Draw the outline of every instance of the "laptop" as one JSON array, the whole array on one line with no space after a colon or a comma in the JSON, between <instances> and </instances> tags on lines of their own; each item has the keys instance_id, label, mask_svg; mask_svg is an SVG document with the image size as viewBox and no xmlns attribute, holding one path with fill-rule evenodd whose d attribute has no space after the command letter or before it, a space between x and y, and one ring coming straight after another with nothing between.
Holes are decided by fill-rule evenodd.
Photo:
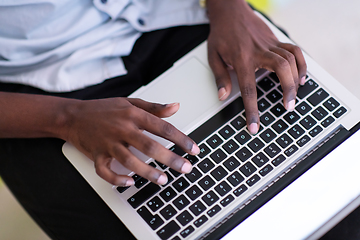
<instances>
[{"instance_id":1,"label":"laptop","mask_svg":"<svg viewBox=\"0 0 360 240\"><path fill-rule=\"evenodd\" d=\"M355 146L360 140L360 134L357 130L360 117L360 101L324 70L310 57L304 53L308 68L306 84L299 88L295 110L291 112L286 111L282 104L282 92L277 75L260 68L256 73L258 99L261 127L258 134L252 136L246 129L244 107L234 72L230 72L234 87L227 101L219 101L213 75L207 61L207 46L205 41L175 63L171 68L149 84L137 90L129 96L160 103L179 102L181 107L175 115L165 119L197 142L201 150L198 156L187 155L170 142L144 131L148 135L166 147L188 159L193 165L192 173L180 174L131 147L131 151L143 161L165 172L170 180L164 187L154 184L128 170L116 161L112 162L111 169L120 174L128 174L134 178L136 185L127 188L112 186L97 175L94 170L93 162L68 143L63 145L63 153L85 179L137 239L239 239L315 239L321 236L360 204L360 187L351 182L360 183L360 175L355 171L360 168ZM294 43L265 18L258 14L271 29L280 41Z\"/></svg>"}]
</instances>

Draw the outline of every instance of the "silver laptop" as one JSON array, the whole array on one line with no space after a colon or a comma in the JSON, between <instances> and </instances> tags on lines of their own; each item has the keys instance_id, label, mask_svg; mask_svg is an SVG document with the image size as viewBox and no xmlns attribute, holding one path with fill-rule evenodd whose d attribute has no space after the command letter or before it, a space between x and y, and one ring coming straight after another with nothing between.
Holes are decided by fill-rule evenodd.
<instances>
[{"instance_id":1,"label":"silver laptop","mask_svg":"<svg viewBox=\"0 0 360 240\"><path fill-rule=\"evenodd\" d=\"M167 120L198 143L202 153L195 157L184 154L194 165L192 172L186 175L178 173L131 147L132 152L143 161L167 173L169 181L165 186L155 185L128 170L114 160L111 167L116 173L132 175L135 180L135 186L124 188L110 185L95 173L93 162L68 143L63 146L63 153L137 239L238 239L295 239L318 238L359 205L360 188L356 185L360 180L360 175L356 171L360 166L359 157L354 153L360 137L360 133L353 134L360 119L360 101L325 71L304 52L308 68L306 84L299 89L295 111L287 112L283 107L280 83L275 74L261 69L256 73L261 127L259 133L253 136L246 129L244 109L235 74L231 73L234 88L229 98L221 103L218 99L217 90L207 59L207 47L205 42L176 62L170 69L146 86L139 89L130 96L158 103L179 102L181 106L179 111ZM293 43L283 33L259 14L281 42ZM144 132L178 154L183 154L173 143Z\"/></svg>"}]
</instances>

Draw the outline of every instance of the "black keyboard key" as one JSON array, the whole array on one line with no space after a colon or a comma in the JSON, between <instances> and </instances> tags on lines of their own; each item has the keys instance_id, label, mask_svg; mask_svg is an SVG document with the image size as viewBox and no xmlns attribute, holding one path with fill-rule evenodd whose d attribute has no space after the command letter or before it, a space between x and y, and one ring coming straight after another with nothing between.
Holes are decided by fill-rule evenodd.
<instances>
[{"instance_id":1,"label":"black keyboard key","mask_svg":"<svg viewBox=\"0 0 360 240\"><path fill-rule=\"evenodd\" d=\"M334 110L340 105L338 101L337 101L332 97L330 97L330 98L323 103L323 104L329 111L333 111Z\"/></svg>"},{"instance_id":2,"label":"black keyboard key","mask_svg":"<svg viewBox=\"0 0 360 240\"><path fill-rule=\"evenodd\" d=\"M286 160L286 158L282 155L277 156L273 161L272 159L271 163L276 167L280 165L280 164Z\"/></svg>"},{"instance_id":3,"label":"black keyboard key","mask_svg":"<svg viewBox=\"0 0 360 240\"><path fill-rule=\"evenodd\" d=\"M238 197L245 192L248 188L247 188L243 183L240 187L233 191L234 195Z\"/></svg>"},{"instance_id":4,"label":"black keyboard key","mask_svg":"<svg viewBox=\"0 0 360 240\"><path fill-rule=\"evenodd\" d=\"M235 131L228 125L227 125L219 131L219 133L225 140L232 136L234 133L235 135Z\"/></svg>"},{"instance_id":5,"label":"black keyboard key","mask_svg":"<svg viewBox=\"0 0 360 240\"><path fill-rule=\"evenodd\" d=\"M243 162L244 162L248 159L253 155L246 147L244 147L241 149L235 154L238 158L239 159Z\"/></svg>"},{"instance_id":6,"label":"black keyboard key","mask_svg":"<svg viewBox=\"0 0 360 240\"><path fill-rule=\"evenodd\" d=\"M167 206L163 208L160 212L161 215L167 220L168 220L174 216L175 216L177 212L171 205L167 205Z\"/></svg>"},{"instance_id":7,"label":"black keyboard key","mask_svg":"<svg viewBox=\"0 0 360 240\"><path fill-rule=\"evenodd\" d=\"M190 204L190 201L183 195L181 195L175 199L172 203L176 206L178 210L182 210L183 209L188 205Z\"/></svg>"},{"instance_id":8,"label":"black keyboard key","mask_svg":"<svg viewBox=\"0 0 360 240\"><path fill-rule=\"evenodd\" d=\"M259 86L266 92L267 92L276 85L275 84L275 83L267 77L265 77L265 78L258 82L258 86Z\"/></svg>"},{"instance_id":9,"label":"black keyboard key","mask_svg":"<svg viewBox=\"0 0 360 240\"><path fill-rule=\"evenodd\" d=\"M135 186L136 188L140 188L145 185L145 184L149 182L147 179L140 177L142 178L140 178L135 182Z\"/></svg>"},{"instance_id":10,"label":"black keyboard key","mask_svg":"<svg viewBox=\"0 0 360 240\"><path fill-rule=\"evenodd\" d=\"M298 150L298 147L295 145L290 146L288 149L287 148L284 152L284 154L289 157L293 154Z\"/></svg>"},{"instance_id":11,"label":"black keyboard key","mask_svg":"<svg viewBox=\"0 0 360 240\"><path fill-rule=\"evenodd\" d=\"M214 149L218 147L223 141L217 134L215 134L206 141L210 146L210 147Z\"/></svg>"},{"instance_id":12,"label":"black keyboard key","mask_svg":"<svg viewBox=\"0 0 360 240\"><path fill-rule=\"evenodd\" d=\"M285 148L289 146L293 141L286 133L284 134L277 139L276 142L283 148Z\"/></svg>"},{"instance_id":13,"label":"black keyboard key","mask_svg":"<svg viewBox=\"0 0 360 240\"><path fill-rule=\"evenodd\" d=\"M295 139L299 138L300 136L301 138L301 134L302 135L306 132L297 124L295 125L288 130L288 133Z\"/></svg>"},{"instance_id":14,"label":"black keyboard key","mask_svg":"<svg viewBox=\"0 0 360 240\"><path fill-rule=\"evenodd\" d=\"M221 211L221 207L217 205L215 205L212 209L208 210L207 213L209 216L209 217L213 217L214 216L219 212Z\"/></svg>"},{"instance_id":15,"label":"black keyboard key","mask_svg":"<svg viewBox=\"0 0 360 240\"><path fill-rule=\"evenodd\" d=\"M222 146L225 151L229 154L233 153L233 152L239 148L239 146L236 142L235 144L235 141L231 139L232 140L230 140Z\"/></svg>"},{"instance_id":16,"label":"black keyboard key","mask_svg":"<svg viewBox=\"0 0 360 240\"><path fill-rule=\"evenodd\" d=\"M239 116L231 122L231 124L236 130L240 130L246 125L246 121L240 116Z\"/></svg>"},{"instance_id":17,"label":"black keyboard key","mask_svg":"<svg viewBox=\"0 0 360 240\"><path fill-rule=\"evenodd\" d=\"M214 188L219 195L222 196L223 196L230 192L232 189L228 183L224 181L223 181Z\"/></svg>"},{"instance_id":18,"label":"black keyboard key","mask_svg":"<svg viewBox=\"0 0 360 240\"><path fill-rule=\"evenodd\" d=\"M263 98L259 100L258 103L258 110L261 112L263 112L271 106L271 104L264 98Z\"/></svg>"},{"instance_id":19,"label":"black keyboard key","mask_svg":"<svg viewBox=\"0 0 360 240\"><path fill-rule=\"evenodd\" d=\"M180 230L180 228L178 224L173 220L170 222L165 226L158 231L157 234L162 240L166 240L176 233L176 232Z\"/></svg>"},{"instance_id":20,"label":"black keyboard key","mask_svg":"<svg viewBox=\"0 0 360 240\"><path fill-rule=\"evenodd\" d=\"M273 72L268 75L272 78L270 79L273 79L275 82L280 83L279 79L276 74L277 73Z\"/></svg>"},{"instance_id":21,"label":"black keyboard key","mask_svg":"<svg viewBox=\"0 0 360 240\"><path fill-rule=\"evenodd\" d=\"M300 117L297 113L293 111L294 112L290 112L286 114L285 114L284 118L287 122L287 124L288 122L290 126L291 125L293 124L300 119Z\"/></svg>"},{"instance_id":22,"label":"black keyboard key","mask_svg":"<svg viewBox=\"0 0 360 240\"><path fill-rule=\"evenodd\" d=\"M198 169L194 167L191 172L185 175L188 180L193 183L201 177L202 177L202 175Z\"/></svg>"},{"instance_id":23,"label":"black keyboard key","mask_svg":"<svg viewBox=\"0 0 360 240\"><path fill-rule=\"evenodd\" d=\"M204 215L202 216L195 221L194 220L194 225L199 228L201 226L209 219Z\"/></svg>"},{"instance_id":24,"label":"black keyboard key","mask_svg":"<svg viewBox=\"0 0 360 240\"><path fill-rule=\"evenodd\" d=\"M304 145L310 141L310 137L307 135L305 135L301 137L297 142L297 143L299 147L303 147Z\"/></svg>"},{"instance_id":25,"label":"black keyboard key","mask_svg":"<svg viewBox=\"0 0 360 240\"><path fill-rule=\"evenodd\" d=\"M217 163L219 163L224 160L227 156L221 149L218 149L210 155L211 159L212 159Z\"/></svg>"},{"instance_id":26,"label":"black keyboard key","mask_svg":"<svg viewBox=\"0 0 360 240\"><path fill-rule=\"evenodd\" d=\"M277 104L269 110L277 117L280 117L282 114L286 112L286 110L281 103L279 103Z\"/></svg>"},{"instance_id":27,"label":"black keyboard key","mask_svg":"<svg viewBox=\"0 0 360 240\"><path fill-rule=\"evenodd\" d=\"M139 175L137 173L136 175L135 173L132 177L135 183L139 180L143 178Z\"/></svg>"},{"instance_id":28,"label":"black keyboard key","mask_svg":"<svg viewBox=\"0 0 360 240\"><path fill-rule=\"evenodd\" d=\"M288 126L284 121L280 119L281 120L278 120L275 124L274 123L271 127L279 134L286 130L288 127Z\"/></svg>"},{"instance_id":29,"label":"black keyboard key","mask_svg":"<svg viewBox=\"0 0 360 240\"><path fill-rule=\"evenodd\" d=\"M253 176L249 178L246 182L247 183L249 187L251 187L260 180L260 177L256 174L253 175Z\"/></svg>"},{"instance_id":30,"label":"black keyboard key","mask_svg":"<svg viewBox=\"0 0 360 240\"><path fill-rule=\"evenodd\" d=\"M265 146L265 144L258 138L253 139L249 144L248 142L248 147L255 153L257 152Z\"/></svg>"},{"instance_id":31,"label":"black keyboard key","mask_svg":"<svg viewBox=\"0 0 360 240\"><path fill-rule=\"evenodd\" d=\"M260 134L260 137L267 143L271 142L277 135L270 129L266 129L265 131Z\"/></svg>"},{"instance_id":32,"label":"black keyboard key","mask_svg":"<svg viewBox=\"0 0 360 240\"><path fill-rule=\"evenodd\" d=\"M227 160L224 163L224 165L230 172L237 168L239 165L240 167L240 164L238 160L236 160L233 156L231 157Z\"/></svg>"},{"instance_id":33,"label":"black keyboard key","mask_svg":"<svg viewBox=\"0 0 360 240\"><path fill-rule=\"evenodd\" d=\"M202 212L206 211L206 209L205 205L198 200L199 201L196 201L193 205L192 204L189 208L192 213L196 216L200 215Z\"/></svg>"},{"instance_id":34,"label":"black keyboard key","mask_svg":"<svg viewBox=\"0 0 360 240\"><path fill-rule=\"evenodd\" d=\"M309 133L312 137L318 136L317 135L321 132L322 132L323 129L319 126L316 126L316 127L312 129Z\"/></svg>"},{"instance_id":35,"label":"black keyboard key","mask_svg":"<svg viewBox=\"0 0 360 240\"><path fill-rule=\"evenodd\" d=\"M247 177L248 177L254 173L255 171L256 173L256 167L250 162L246 162L241 168L240 166L240 171Z\"/></svg>"},{"instance_id":36,"label":"black keyboard key","mask_svg":"<svg viewBox=\"0 0 360 240\"><path fill-rule=\"evenodd\" d=\"M165 171L164 173L167 175L168 181L165 185L162 186L166 186L171 183L174 179L170 174L169 172Z\"/></svg>"},{"instance_id":37,"label":"black keyboard key","mask_svg":"<svg viewBox=\"0 0 360 240\"><path fill-rule=\"evenodd\" d=\"M325 128L332 124L335 120L332 116L330 116L326 118L321 124L324 128Z\"/></svg>"},{"instance_id":38,"label":"black keyboard key","mask_svg":"<svg viewBox=\"0 0 360 240\"><path fill-rule=\"evenodd\" d=\"M207 173L209 171L215 166L214 163L207 158L203 160L197 165L200 168L203 173Z\"/></svg>"},{"instance_id":39,"label":"black keyboard key","mask_svg":"<svg viewBox=\"0 0 360 240\"><path fill-rule=\"evenodd\" d=\"M244 130L242 131L238 134L235 137L236 140L242 145L246 144L245 143L251 139L251 136Z\"/></svg>"},{"instance_id":40,"label":"black keyboard key","mask_svg":"<svg viewBox=\"0 0 360 240\"><path fill-rule=\"evenodd\" d=\"M184 238L188 237L194 230L195 229L191 226L188 226L187 228L180 232L180 235Z\"/></svg>"},{"instance_id":41,"label":"black keyboard key","mask_svg":"<svg viewBox=\"0 0 360 240\"><path fill-rule=\"evenodd\" d=\"M257 87L256 86L257 94L257 98L259 99L264 93Z\"/></svg>"},{"instance_id":42,"label":"black keyboard key","mask_svg":"<svg viewBox=\"0 0 360 240\"><path fill-rule=\"evenodd\" d=\"M147 206L154 212L160 209L164 204L162 200L157 196L154 197L154 198L147 202Z\"/></svg>"},{"instance_id":43,"label":"black keyboard key","mask_svg":"<svg viewBox=\"0 0 360 240\"><path fill-rule=\"evenodd\" d=\"M130 205L134 208L136 208L139 206L152 196L162 189L157 185L153 183L150 183L147 185L127 200Z\"/></svg>"},{"instance_id":44,"label":"black keyboard key","mask_svg":"<svg viewBox=\"0 0 360 240\"><path fill-rule=\"evenodd\" d=\"M182 226L186 226L189 223L194 219L190 213L186 210L185 211L178 215L176 218L178 220Z\"/></svg>"},{"instance_id":45,"label":"black keyboard key","mask_svg":"<svg viewBox=\"0 0 360 240\"><path fill-rule=\"evenodd\" d=\"M121 187L119 186L116 188L118 192L122 193L130 187Z\"/></svg>"},{"instance_id":46,"label":"black keyboard key","mask_svg":"<svg viewBox=\"0 0 360 240\"><path fill-rule=\"evenodd\" d=\"M169 170L175 178L181 175L181 173L176 171L173 169L169 168Z\"/></svg>"},{"instance_id":47,"label":"black keyboard key","mask_svg":"<svg viewBox=\"0 0 360 240\"><path fill-rule=\"evenodd\" d=\"M172 151L175 153L180 156L183 156L186 152L182 150L179 146L175 145L174 145L170 148L168 149Z\"/></svg>"},{"instance_id":48,"label":"black keyboard key","mask_svg":"<svg viewBox=\"0 0 360 240\"><path fill-rule=\"evenodd\" d=\"M274 90L270 92L270 93L266 95L267 99L271 101L272 103L276 103L278 100L282 99L282 94L281 94L276 90L274 88Z\"/></svg>"},{"instance_id":49,"label":"black keyboard key","mask_svg":"<svg viewBox=\"0 0 360 240\"><path fill-rule=\"evenodd\" d=\"M198 157L203 158L212 151L204 144L200 144L199 146L200 150L200 154L199 152Z\"/></svg>"},{"instance_id":50,"label":"black keyboard key","mask_svg":"<svg viewBox=\"0 0 360 240\"><path fill-rule=\"evenodd\" d=\"M316 121L309 115L307 116L303 119L300 122L300 123L306 130L310 130L309 129L316 125Z\"/></svg>"},{"instance_id":51,"label":"black keyboard key","mask_svg":"<svg viewBox=\"0 0 360 240\"><path fill-rule=\"evenodd\" d=\"M271 165L267 164L266 166L259 171L259 174L264 177L265 176L274 169L273 168Z\"/></svg>"},{"instance_id":52,"label":"black keyboard key","mask_svg":"<svg viewBox=\"0 0 360 240\"><path fill-rule=\"evenodd\" d=\"M305 86L300 86L298 89L297 96L301 99L303 99L305 97L314 90L318 87L318 84L316 83L311 79L310 79L303 85Z\"/></svg>"},{"instance_id":53,"label":"black keyboard key","mask_svg":"<svg viewBox=\"0 0 360 240\"><path fill-rule=\"evenodd\" d=\"M223 178L228 174L226 170L221 166L218 166L216 169L211 172L211 175L218 181L219 181Z\"/></svg>"},{"instance_id":54,"label":"black keyboard key","mask_svg":"<svg viewBox=\"0 0 360 240\"><path fill-rule=\"evenodd\" d=\"M137 210L137 212L151 228L154 230L161 226L164 222L158 215L152 215L148 209L144 206Z\"/></svg>"},{"instance_id":55,"label":"black keyboard key","mask_svg":"<svg viewBox=\"0 0 360 240\"><path fill-rule=\"evenodd\" d=\"M268 112L264 113L262 116L261 114L260 120L263 125L266 126L270 125L271 123L275 121L275 118Z\"/></svg>"},{"instance_id":56,"label":"black keyboard key","mask_svg":"<svg viewBox=\"0 0 360 240\"><path fill-rule=\"evenodd\" d=\"M150 161L149 166L153 166L151 167L156 168L156 164L153 162L151 162Z\"/></svg>"},{"instance_id":57,"label":"black keyboard key","mask_svg":"<svg viewBox=\"0 0 360 240\"><path fill-rule=\"evenodd\" d=\"M237 172L232 173L227 179L230 183L231 185L235 187L236 186L241 183L244 179L244 177L242 177L240 173L236 171Z\"/></svg>"},{"instance_id":58,"label":"black keyboard key","mask_svg":"<svg viewBox=\"0 0 360 240\"><path fill-rule=\"evenodd\" d=\"M187 154L187 155L184 156L185 159L189 160L189 161L192 165L196 164L199 160L197 156L195 156Z\"/></svg>"},{"instance_id":59,"label":"black keyboard key","mask_svg":"<svg viewBox=\"0 0 360 240\"><path fill-rule=\"evenodd\" d=\"M175 181L172 185L178 192L181 192L187 188L190 184L189 184L184 177L180 177L179 179Z\"/></svg>"},{"instance_id":60,"label":"black keyboard key","mask_svg":"<svg viewBox=\"0 0 360 240\"><path fill-rule=\"evenodd\" d=\"M262 166L267 162L270 160L262 153L260 153L258 154L254 157L253 156L252 161L258 166L256 167L260 167Z\"/></svg>"},{"instance_id":61,"label":"black keyboard key","mask_svg":"<svg viewBox=\"0 0 360 240\"><path fill-rule=\"evenodd\" d=\"M309 105L304 101L300 103L295 109L302 115L304 115L308 113L308 112L313 108L309 106L311 105Z\"/></svg>"},{"instance_id":62,"label":"black keyboard key","mask_svg":"<svg viewBox=\"0 0 360 240\"><path fill-rule=\"evenodd\" d=\"M225 207L232 202L235 198L230 194L229 195L225 197L225 198L220 201L220 204L224 207Z\"/></svg>"},{"instance_id":63,"label":"black keyboard key","mask_svg":"<svg viewBox=\"0 0 360 240\"><path fill-rule=\"evenodd\" d=\"M320 106L314 110L311 114L318 120L322 120L324 117L328 115L328 113L325 109Z\"/></svg>"},{"instance_id":64,"label":"black keyboard key","mask_svg":"<svg viewBox=\"0 0 360 240\"><path fill-rule=\"evenodd\" d=\"M346 108L344 108L343 106L341 107L334 112L333 115L337 118L341 117L341 116L347 112Z\"/></svg>"},{"instance_id":65,"label":"black keyboard key","mask_svg":"<svg viewBox=\"0 0 360 240\"><path fill-rule=\"evenodd\" d=\"M329 96L329 94L323 89L321 88L319 89L308 98L306 99L314 106L316 106L317 105Z\"/></svg>"},{"instance_id":66,"label":"black keyboard key","mask_svg":"<svg viewBox=\"0 0 360 240\"><path fill-rule=\"evenodd\" d=\"M185 192L188 197L192 200L195 200L197 198L203 193L198 186L195 185L193 186Z\"/></svg>"},{"instance_id":67,"label":"black keyboard key","mask_svg":"<svg viewBox=\"0 0 360 240\"><path fill-rule=\"evenodd\" d=\"M205 194L202 198L203 201L209 206L213 205L215 202L219 200L219 198L216 194L215 192L211 191L209 191L209 192Z\"/></svg>"},{"instance_id":68,"label":"black keyboard key","mask_svg":"<svg viewBox=\"0 0 360 240\"><path fill-rule=\"evenodd\" d=\"M275 157L275 156L281 152L280 148L275 144L273 143L272 142L269 146L264 149L265 153L271 158Z\"/></svg>"},{"instance_id":69,"label":"black keyboard key","mask_svg":"<svg viewBox=\"0 0 360 240\"><path fill-rule=\"evenodd\" d=\"M172 199L177 195L176 192L170 187L168 187L164 189L160 194L160 195L163 199L164 200L167 202L168 202Z\"/></svg>"},{"instance_id":70,"label":"black keyboard key","mask_svg":"<svg viewBox=\"0 0 360 240\"><path fill-rule=\"evenodd\" d=\"M160 167L160 168L165 169L168 167L166 165L161 163L156 160L155 161Z\"/></svg>"},{"instance_id":71,"label":"black keyboard key","mask_svg":"<svg viewBox=\"0 0 360 240\"><path fill-rule=\"evenodd\" d=\"M215 181L209 176L205 176L205 177L201 179L198 183L202 188L205 192L206 191L214 185L215 185Z\"/></svg>"}]
</instances>

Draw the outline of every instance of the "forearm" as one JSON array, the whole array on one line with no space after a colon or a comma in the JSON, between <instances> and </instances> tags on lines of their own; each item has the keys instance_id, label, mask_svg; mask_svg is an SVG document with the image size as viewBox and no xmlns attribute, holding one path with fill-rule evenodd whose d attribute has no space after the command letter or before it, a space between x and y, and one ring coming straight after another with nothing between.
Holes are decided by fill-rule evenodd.
<instances>
[{"instance_id":1,"label":"forearm","mask_svg":"<svg viewBox=\"0 0 360 240\"><path fill-rule=\"evenodd\" d=\"M74 100L56 97L36 95L0 92L0 138L27 138L50 137L62 138L62 139L66 140L70 114L72 106L71 104L79 100Z\"/></svg>"}]
</instances>

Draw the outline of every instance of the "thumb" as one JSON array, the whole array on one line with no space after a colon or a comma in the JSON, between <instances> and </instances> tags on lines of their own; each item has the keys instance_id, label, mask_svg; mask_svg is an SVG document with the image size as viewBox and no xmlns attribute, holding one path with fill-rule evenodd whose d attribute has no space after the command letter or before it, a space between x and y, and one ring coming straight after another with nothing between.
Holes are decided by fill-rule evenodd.
<instances>
[{"instance_id":1,"label":"thumb","mask_svg":"<svg viewBox=\"0 0 360 240\"><path fill-rule=\"evenodd\" d=\"M136 98L128 98L127 100L133 105L158 117L163 118L169 117L176 113L181 105L179 103L163 104L155 103Z\"/></svg>"}]
</instances>

